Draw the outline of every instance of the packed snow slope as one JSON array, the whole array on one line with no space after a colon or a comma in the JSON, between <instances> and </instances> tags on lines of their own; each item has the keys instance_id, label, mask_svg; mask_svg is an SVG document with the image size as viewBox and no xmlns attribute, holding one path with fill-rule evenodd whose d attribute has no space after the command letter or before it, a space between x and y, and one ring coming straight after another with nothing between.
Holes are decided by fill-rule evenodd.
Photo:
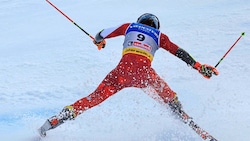
<instances>
[{"instance_id":1,"label":"packed snow slope","mask_svg":"<svg viewBox=\"0 0 250 141\"><path fill-rule=\"evenodd\" d=\"M249 96L250 86L250 37L250 0L219 0L215 1L207 0L203 1L197 0L180 0L176 1L168 0L149 1L141 0L84 0L78 1L60 0L50 0L79 25L93 36L99 31L104 28L116 26L126 22L134 22L142 14L148 12L157 15L161 22L161 31L167 34L172 41L190 53L198 62L215 65L224 54L241 34L241 32L246 32L246 36L241 39L218 67L220 74L208 80L203 78L196 70L190 68L180 59L161 49L157 52L152 65L161 77L165 79L172 89L176 91L186 111L197 123L220 141L245 141L250 139L250 100ZM123 37L119 37L107 40L106 48L98 52L91 39L64 17L44 0L37 1L31 0L0 0L0 7L0 108L0 141L33 141L38 135L36 131L44 122L48 118L57 113L64 107L89 94L96 88L108 72L116 66L121 56ZM68 122L54 130L50 131L44 141L114 141L118 140L129 141L201 141L200 137L186 125L174 118L166 107L160 104L139 89L133 88L127 88L113 96L106 101L82 114L74 121Z\"/></svg>"}]
</instances>

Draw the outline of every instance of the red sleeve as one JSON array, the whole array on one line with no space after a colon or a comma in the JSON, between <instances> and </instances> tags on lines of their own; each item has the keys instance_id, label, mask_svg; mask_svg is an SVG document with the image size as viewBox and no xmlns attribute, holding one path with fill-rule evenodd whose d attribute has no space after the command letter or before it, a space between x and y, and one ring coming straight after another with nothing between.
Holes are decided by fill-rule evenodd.
<instances>
[{"instance_id":1,"label":"red sleeve","mask_svg":"<svg viewBox=\"0 0 250 141\"><path fill-rule=\"evenodd\" d=\"M168 36L162 33L160 35L160 47L168 51L174 55L175 55L179 47L175 44L169 40Z\"/></svg>"},{"instance_id":2,"label":"red sleeve","mask_svg":"<svg viewBox=\"0 0 250 141\"><path fill-rule=\"evenodd\" d=\"M130 24L131 23L124 23L126 24L122 24L121 26L111 28L105 29L101 32L102 37L105 38L110 38L122 35L125 35L126 31Z\"/></svg>"}]
</instances>

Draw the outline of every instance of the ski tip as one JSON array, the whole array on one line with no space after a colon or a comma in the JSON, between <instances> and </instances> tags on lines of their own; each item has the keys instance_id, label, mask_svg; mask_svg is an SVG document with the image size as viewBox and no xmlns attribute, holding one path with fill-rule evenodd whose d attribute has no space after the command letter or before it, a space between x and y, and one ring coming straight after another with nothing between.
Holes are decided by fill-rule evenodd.
<instances>
[{"instance_id":1,"label":"ski tip","mask_svg":"<svg viewBox=\"0 0 250 141\"><path fill-rule=\"evenodd\" d=\"M241 32L243 33L240 35L244 36L245 34L245 32Z\"/></svg>"}]
</instances>

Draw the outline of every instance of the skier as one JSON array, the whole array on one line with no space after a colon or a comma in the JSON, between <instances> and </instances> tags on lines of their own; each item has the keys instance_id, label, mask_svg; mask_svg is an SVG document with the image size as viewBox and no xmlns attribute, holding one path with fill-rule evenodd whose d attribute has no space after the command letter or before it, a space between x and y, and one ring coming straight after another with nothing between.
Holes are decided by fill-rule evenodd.
<instances>
[{"instance_id":1,"label":"skier","mask_svg":"<svg viewBox=\"0 0 250 141\"><path fill-rule=\"evenodd\" d=\"M193 59L190 54L169 40L168 36L159 31L160 23L158 19L154 14L146 13L139 17L135 23L126 23L116 27L104 29L97 34L93 42L100 49L105 47L106 43L105 39L111 38L122 35L125 36L123 47L122 57L119 63L102 81L94 92L70 105L63 108L63 110L58 114L46 120L46 121L38 130L42 137L46 136L46 131L57 127L66 121L74 119L85 111L99 104L122 89L128 87L145 88L150 87L154 89L163 102L168 104L170 108L173 112L179 111L182 107L181 103L179 102L176 94L160 76L155 71L151 66L155 52L160 48L165 49L185 62L190 66L195 69L206 78L210 78L213 74L218 75L218 71L213 67L209 65L202 65Z\"/></svg>"}]
</instances>

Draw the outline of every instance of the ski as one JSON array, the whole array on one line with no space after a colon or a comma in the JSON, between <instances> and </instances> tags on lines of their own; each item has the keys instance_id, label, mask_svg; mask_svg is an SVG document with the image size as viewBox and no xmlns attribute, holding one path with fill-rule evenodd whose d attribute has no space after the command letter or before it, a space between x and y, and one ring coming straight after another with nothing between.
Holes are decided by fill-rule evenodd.
<instances>
[{"instance_id":1,"label":"ski","mask_svg":"<svg viewBox=\"0 0 250 141\"><path fill-rule=\"evenodd\" d=\"M169 103L169 107L170 107L172 112L181 120L197 133L203 140L208 141L219 141L216 139L206 131L203 129L194 121L192 117L191 117L183 110L181 105L176 96L173 101ZM47 131L55 128L62 124L66 121L68 120L72 120L77 116L73 114L72 106L67 106L57 115L53 116L45 121L45 122L38 130L39 133L41 137L45 137Z\"/></svg>"},{"instance_id":2,"label":"ski","mask_svg":"<svg viewBox=\"0 0 250 141\"><path fill-rule=\"evenodd\" d=\"M194 121L188 114L181 109L180 109L178 110L173 111L182 121L190 127L191 127L191 129L195 131L203 140L208 141L219 141L216 139L206 131L203 129L195 122Z\"/></svg>"}]
</instances>

